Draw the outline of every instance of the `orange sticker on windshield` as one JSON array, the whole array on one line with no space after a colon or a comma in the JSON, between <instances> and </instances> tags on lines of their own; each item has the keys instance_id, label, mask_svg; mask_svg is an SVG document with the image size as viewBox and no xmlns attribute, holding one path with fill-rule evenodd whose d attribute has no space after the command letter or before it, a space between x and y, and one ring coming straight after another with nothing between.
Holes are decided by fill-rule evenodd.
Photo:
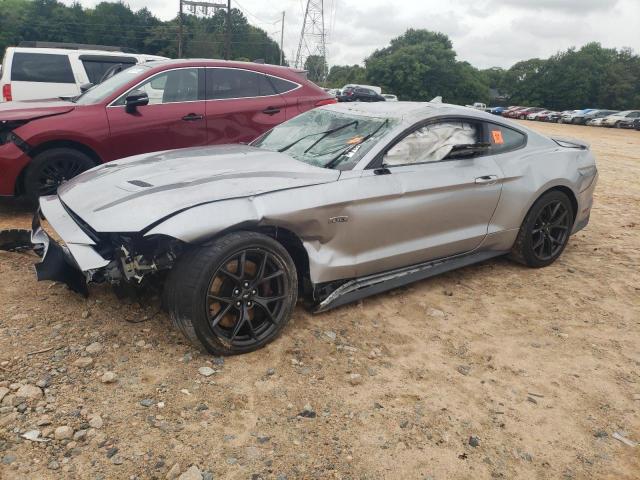
<instances>
[{"instance_id":1,"label":"orange sticker on windshield","mask_svg":"<svg viewBox=\"0 0 640 480\"><path fill-rule=\"evenodd\" d=\"M502 132L498 130L494 130L492 131L491 131L493 142L496 144L504 144L504 140L502 134Z\"/></svg>"},{"instance_id":2,"label":"orange sticker on windshield","mask_svg":"<svg viewBox=\"0 0 640 480\"><path fill-rule=\"evenodd\" d=\"M360 143L363 139L365 137L360 136L356 136L347 141L348 146L349 145L352 145Z\"/></svg>"}]
</instances>

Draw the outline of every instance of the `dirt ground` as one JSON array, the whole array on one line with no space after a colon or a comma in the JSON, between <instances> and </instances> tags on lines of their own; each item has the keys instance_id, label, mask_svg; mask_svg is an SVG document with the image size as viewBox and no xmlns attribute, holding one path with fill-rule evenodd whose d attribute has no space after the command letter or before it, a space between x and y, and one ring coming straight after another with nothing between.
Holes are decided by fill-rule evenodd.
<instances>
[{"instance_id":1,"label":"dirt ground","mask_svg":"<svg viewBox=\"0 0 640 480\"><path fill-rule=\"evenodd\" d=\"M167 318L153 301L143 305L121 302L108 287L94 287L86 300L55 283L34 281L31 255L0 252L0 396L0 478L65 478L118 479L175 478L194 464L206 479L312 478L393 479L640 479L640 448L617 439L640 442L640 132L527 122L528 126L545 133L572 136L591 142L598 159L600 178L590 225L572 239L561 259L547 269L531 270L498 258L319 315L312 315L299 306L284 335L260 352L224 360L201 355L171 329ZM5 200L0 205L0 228L29 226L28 208ZM25 431L40 430L39 442L21 438Z\"/></svg>"}]
</instances>

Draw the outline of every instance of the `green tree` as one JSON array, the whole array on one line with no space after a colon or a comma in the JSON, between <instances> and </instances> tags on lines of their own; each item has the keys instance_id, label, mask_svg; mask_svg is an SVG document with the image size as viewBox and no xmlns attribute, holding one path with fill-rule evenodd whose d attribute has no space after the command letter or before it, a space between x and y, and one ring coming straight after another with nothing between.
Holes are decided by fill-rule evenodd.
<instances>
[{"instance_id":1,"label":"green tree","mask_svg":"<svg viewBox=\"0 0 640 480\"><path fill-rule=\"evenodd\" d=\"M4 55L5 48L26 40L79 43L119 46L146 53L177 57L179 22L177 18L164 22L160 20L146 7L134 12L124 2L101 2L93 8L84 9L78 2L68 6L56 0L0 0L0 55ZM225 49L226 12L220 11L208 18L184 14L184 57L224 58ZM280 58L280 47L261 29L250 25L240 10L231 9L232 29L231 47L232 59L262 59L268 63L278 63Z\"/></svg>"},{"instance_id":2,"label":"green tree","mask_svg":"<svg viewBox=\"0 0 640 480\"><path fill-rule=\"evenodd\" d=\"M585 44L581 49L572 48L554 55L547 60L535 59L518 62L505 73L503 81L504 90L509 93L509 99L511 104L535 105L560 110L582 108L598 108L627 109L640 107L640 57L628 49L619 50L604 48L598 43Z\"/></svg>"},{"instance_id":3,"label":"green tree","mask_svg":"<svg viewBox=\"0 0 640 480\"><path fill-rule=\"evenodd\" d=\"M546 61L535 58L529 60L518 62L509 69L505 74L503 80L503 86L506 92L508 92L511 103L526 105L539 105L544 103L544 87L542 81Z\"/></svg>"},{"instance_id":4,"label":"green tree","mask_svg":"<svg viewBox=\"0 0 640 480\"><path fill-rule=\"evenodd\" d=\"M445 34L422 30L409 29L402 35L392 40L388 47L376 51L365 60L368 82L380 86L384 91L396 93L402 100L428 100L439 95L446 101L452 103L467 103L488 98L488 87L483 81L477 70L467 63L458 62L451 42Z\"/></svg>"},{"instance_id":5,"label":"green tree","mask_svg":"<svg viewBox=\"0 0 640 480\"><path fill-rule=\"evenodd\" d=\"M309 55L305 61L304 65L304 69L308 72L308 77L311 81L316 82L324 82L328 68L326 60L324 57L317 55Z\"/></svg>"},{"instance_id":6,"label":"green tree","mask_svg":"<svg viewBox=\"0 0 640 480\"><path fill-rule=\"evenodd\" d=\"M336 88L341 88L347 84L364 84L367 82L366 69L358 65L333 65L329 71L326 82L329 87Z\"/></svg>"}]
</instances>

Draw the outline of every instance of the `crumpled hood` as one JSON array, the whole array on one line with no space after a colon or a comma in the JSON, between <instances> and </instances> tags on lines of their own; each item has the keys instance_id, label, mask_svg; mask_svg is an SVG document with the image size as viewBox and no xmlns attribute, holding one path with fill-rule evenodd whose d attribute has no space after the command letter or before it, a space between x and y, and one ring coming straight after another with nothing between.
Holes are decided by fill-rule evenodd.
<instances>
[{"instance_id":1,"label":"crumpled hood","mask_svg":"<svg viewBox=\"0 0 640 480\"><path fill-rule=\"evenodd\" d=\"M0 103L0 122L5 121L11 121L32 120L38 118L63 114L71 111L75 109L76 105L72 102L57 100L39 100L37 101L18 101L4 102Z\"/></svg>"},{"instance_id":2,"label":"crumpled hood","mask_svg":"<svg viewBox=\"0 0 640 480\"><path fill-rule=\"evenodd\" d=\"M67 207L97 232L137 232L160 220L196 205L229 199L257 195L269 192L330 182L338 179L339 171L310 166L283 153L272 152L245 145L223 145L208 147L200 147L146 154L108 163L84 173L61 186L58 191L59 197Z\"/></svg>"}]
</instances>

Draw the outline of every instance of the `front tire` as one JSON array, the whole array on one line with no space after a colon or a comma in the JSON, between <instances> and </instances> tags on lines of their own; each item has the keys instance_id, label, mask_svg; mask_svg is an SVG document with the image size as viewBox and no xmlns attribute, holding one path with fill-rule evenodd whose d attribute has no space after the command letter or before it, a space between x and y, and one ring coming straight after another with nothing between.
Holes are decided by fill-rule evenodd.
<instances>
[{"instance_id":1,"label":"front tire","mask_svg":"<svg viewBox=\"0 0 640 480\"><path fill-rule=\"evenodd\" d=\"M293 260L283 246L268 236L253 232L240 231L228 234L207 245L194 249L180 258L170 274L165 287L165 302L174 325L196 346L214 355L230 355L246 353L259 349L274 340L286 326L296 304L298 288L297 273Z\"/></svg>"},{"instance_id":2,"label":"front tire","mask_svg":"<svg viewBox=\"0 0 640 480\"><path fill-rule=\"evenodd\" d=\"M29 166L24 179L24 188L26 196L33 202L36 202L40 196L51 195L56 193L58 186L83 172L95 166L95 164L91 158L81 151L70 148L51 148L53 149L43 151L35 156Z\"/></svg>"},{"instance_id":3,"label":"front tire","mask_svg":"<svg viewBox=\"0 0 640 480\"><path fill-rule=\"evenodd\" d=\"M563 252L569 240L574 219L573 205L565 193L555 190L546 193L539 198L530 209L521 226L510 255L513 260L531 267L538 268L547 266L554 262Z\"/></svg>"}]
</instances>

